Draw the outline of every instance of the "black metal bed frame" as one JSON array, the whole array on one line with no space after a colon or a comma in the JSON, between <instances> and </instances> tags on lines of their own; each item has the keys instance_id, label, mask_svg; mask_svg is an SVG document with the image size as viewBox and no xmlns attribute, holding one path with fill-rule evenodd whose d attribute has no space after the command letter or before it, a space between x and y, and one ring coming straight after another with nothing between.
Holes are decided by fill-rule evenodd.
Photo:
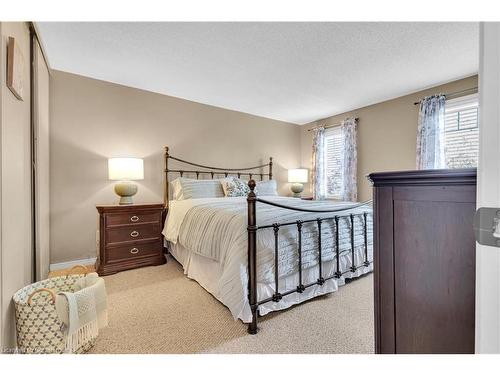
<instances>
[{"instance_id":1,"label":"black metal bed frame","mask_svg":"<svg viewBox=\"0 0 500 375\"><path fill-rule=\"evenodd\" d=\"M251 191L247 197L248 211L248 223L247 227L248 237L248 297L252 315L252 322L248 324L248 332L255 335L258 331L257 322L259 306L271 301L278 302L285 296L294 293L303 293L306 289L316 285L322 285L328 280L334 278L338 279L347 273L354 272L360 268L368 266L373 262L368 259L367 212L356 214L341 215L305 220L300 220L281 223L274 223L269 225L257 226L256 207L257 202L281 208L297 211L312 213L337 213L368 205L371 201L364 202L345 208L330 210L308 209L284 205L258 198L254 191L256 184L254 180L250 180L248 184ZM298 278L299 282L296 288L279 293L279 278L278 259L279 243L278 239L280 227L296 225L298 236ZM274 234L274 260L274 287L275 292L273 296L259 301L257 297L256 242L257 230L273 228ZM304 285L302 281L302 227L304 223L317 223L318 231L318 279L314 282ZM323 276L322 261L322 248L321 229L322 223L333 220L335 227L335 234L336 270L334 274L327 277ZM340 272L339 220L347 216L350 221L351 267L345 272ZM361 217L363 221L364 253L364 261L361 265L355 266L355 258L354 221L355 217Z\"/></svg>"},{"instance_id":2,"label":"black metal bed frame","mask_svg":"<svg viewBox=\"0 0 500 375\"><path fill-rule=\"evenodd\" d=\"M229 175L248 176L250 180L248 184L250 192L247 198L248 222L247 228L248 236L248 298L252 315L252 321L248 325L248 332L255 335L258 331L257 321L259 306L272 301L279 302L283 297L293 293L303 293L306 289L316 285L323 285L327 280L340 278L347 273L354 272L360 268L369 266L373 261L368 258L367 220L368 212L344 215L337 215L307 220L301 220L257 226L257 217L256 202L289 210L313 213L337 213L368 205L371 201L364 202L344 208L331 210L307 209L285 205L259 198L255 194L256 181L251 178L255 176L260 176L260 180L267 176L271 181L273 163L272 156L269 160L269 163L253 167L243 168L222 168L206 166L190 162L169 155L169 148L165 146L165 178L164 200L167 210L169 203L169 173L178 173L181 177L185 174L195 174L197 179L203 174L208 174L211 179L222 175L226 177ZM279 235L280 227L296 225L298 236L298 270L299 282L296 289L279 292L279 271L278 267ZM257 230L273 228L275 241L274 266L274 280L275 292L272 297L258 301L257 290ZM318 279L314 282L304 285L302 281L302 224L315 222L318 228ZM335 252L336 270L333 275L324 277L322 266L322 250L321 227L323 222L333 221L335 228ZM350 221L351 267L345 272L340 272L339 223L340 219L348 217ZM364 260L362 264L355 265L355 233L354 220L357 216L362 218L364 243ZM169 169L169 159L200 168L195 170ZM262 169L268 167L269 173L263 173ZM247 172L258 168L261 172Z\"/></svg>"},{"instance_id":3,"label":"black metal bed frame","mask_svg":"<svg viewBox=\"0 0 500 375\"><path fill-rule=\"evenodd\" d=\"M218 178L222 176L227 177L231 175L237 176L239 178L242 176L248 176L250 181L255 176L259 176L261 181L266 177L271 181L273 177L273 158L269 157L269 163L258 165L253 167L237 168L224 168L207 166L186 161L170 155L168 146L164 148L164 173L165 177L164 194L164 203L166 208L168 208L170 199L169 194L169 174L174 173L178 174L182 177L186 174L195 175L197 180L202 175L209 175L211 179ZM183 164L185 164L198 168L193 170L175 169L169 169L169 160L174 160ZM268 173L263 173L264 168L268 168ZM258 172L248 172L258 170Z\"/></svg>"}]
</instances>

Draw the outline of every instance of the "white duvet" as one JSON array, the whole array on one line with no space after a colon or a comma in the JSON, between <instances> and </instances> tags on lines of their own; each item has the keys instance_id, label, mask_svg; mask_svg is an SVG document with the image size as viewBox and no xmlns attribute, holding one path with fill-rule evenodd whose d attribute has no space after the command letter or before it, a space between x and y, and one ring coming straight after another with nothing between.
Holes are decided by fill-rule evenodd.
<instances>
[{"instance_id":1,"label":"white duvet","mask_svg":"<svg viewBox=\"0 0 500 375\"><path fill-rule=\"evenodd\" d=\"M232 198L207 198L178 201L171 201L163 233L166 239L174 244L179 244L193 253L218 263L220 272L216 290L212 293L230 309L234 317L248 322L251 317L247 299L247 207L246 196ZM280 281L280 292L296 287L296 280L298 273L298 246L296 225L280 227L279 238L278 266ZM257 266L258 300L270 297L274 292L274 230L270 228L257 231ZM302 259L304 283L315 281L318 276L318 228L316 222L302 224ZM336 214L323 214L293 211L264 204L257 202L257 222L259 226L271 224L313 219L320 217L331 217ZM300 295L293 293L277 303L271 302L260 307L260 314L288 307L305 299L336 290L343 283L343 279L338 280L332 279L322 286L315 287ZM333 221L324 221L322 225L322 257L324 269L324 277L332 275L335 270L335 234ZM261 198L282 204L309 209L336 209L351 207L353 203L324 201L309 201L292 198L274 196ZM339 241L341 272L347 271L351 264L350 220L347 216L340 219ZM364 260L364 223L361 217L355 217L355 264L360 265ZM368 251L370 261L372 257L372 221L371 208L365 206L351 209L339 213L336 215L345 215L369 212L367 217ZM344 276L353 277L372 270L370 266Z\"/></svg>"}]
</instances>

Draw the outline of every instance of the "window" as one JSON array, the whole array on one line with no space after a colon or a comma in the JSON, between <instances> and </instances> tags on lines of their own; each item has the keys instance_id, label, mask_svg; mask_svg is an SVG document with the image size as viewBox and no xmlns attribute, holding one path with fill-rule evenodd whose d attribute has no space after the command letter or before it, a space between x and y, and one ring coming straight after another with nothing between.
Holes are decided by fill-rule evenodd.
<instances>
[{"instance_id":1,"label":"window","mask_svg":"<svg viewBox=\"0 0 500 375\"><path fill-rule=\"evenodd\" d=\"M325 171L325 190L327 198L336 199L341 199L343 178L342 171L342 159L344 152L340 126L330 128L325 131L324 163Z\"/></svg>"},{"instance_id":2,"label":"window","mask_svg":"<svg viewBox=\"0 0 500 375\"><path fill-rule=\"evenodd\" d=\"M478 94L473 94L454 99L446 100L445 115L445 161L447 168L473 168L477 166L479 146L478 111Z\"/></svg>"}]
</instances>

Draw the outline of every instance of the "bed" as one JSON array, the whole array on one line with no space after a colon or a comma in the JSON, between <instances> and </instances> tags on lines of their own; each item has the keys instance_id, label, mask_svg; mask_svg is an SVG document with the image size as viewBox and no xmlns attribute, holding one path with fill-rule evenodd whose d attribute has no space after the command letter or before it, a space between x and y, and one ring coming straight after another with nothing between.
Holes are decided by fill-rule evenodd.
<instances>
[{"instance_id":1,"label":"bed","mask_svg":"<svg viewBox=\"0 0 500 375\"><path fill-rule=\"evenodd\" d=\"M259 195L259 181L272 180L272 158L268 163L254 167L237 169L214 168L190 162L171 156L165 147L165 205L168 210L163 232L171 254L183 267L185 274L196 281L229 309L234 318L248 324L248 333L255 334L258 330L257 323L258 317L273 311L282 310L315 297L336 291L349 280L373 271L372 212L370 204L326 201L311 201L272 195ZM245 196L228 197L212 196L180 200L172 199L170 177L171 173L183 176L194 176L199 180L226 178L230 176L248 178L249 194ZM182 165L190 165L189 169L169 168L172 161Z\"/></svg>"}]
</instances>

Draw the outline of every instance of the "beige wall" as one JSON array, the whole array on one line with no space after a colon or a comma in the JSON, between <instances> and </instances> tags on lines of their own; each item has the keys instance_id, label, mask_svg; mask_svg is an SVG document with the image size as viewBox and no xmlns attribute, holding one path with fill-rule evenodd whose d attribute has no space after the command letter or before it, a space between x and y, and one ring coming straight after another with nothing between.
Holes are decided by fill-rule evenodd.
<instances>
[{"instance_id":1,"label":"beige wall","mask_svg":"<svg viewBox=\"0 0 500 375\"><path fill-rule=\"evenodd\" d=\"M477 86L477 75L446 84L380 103L351 111L308 124L301 128L301 161L302 167L310 169L312 165L312 132L306 131L318 124L338 124L344 117L351 116L359 118L358 129L358 200L366 200L371 198L371 187L365 176L370 173L375 172L397 170L410 170L415 169L416 160L416 135L418 116L418 107L412 104L425 96L435 94L440 92L447 93L458 91L468 88ZM311 189L308 185L304 191L311 195Z\"/></svg>"},{"instance_id":2,"label":"beige wall","mask_svg":"<svg viewBox=\"0 0 500 375\"><path fill-rule=\"evenodd\" d=\"M289 187L286 181L286 169L301 166L311 169L311 153L312 133L306 131L318 123L337 123L346 116L359 116L358 141L358 173L359 199L363 200L371 198L371 188L365 177L368 173L379 171L415 169L415 162L418 107L412 104L425 96L440 92L454 92L477 85L477 76L471 77L335 116L300 127L294 125L131 88L57 71L51 77L51 170L50 174L51 192L51 263L95 257L95 232L97 225L95 204L116 202L116 197L112 190L113 183L107 180L107 158L115 156L135 156L145 158L145 181L139 181L139 191L135 202L160 202L162 198L163 174L162 147L169 144L172 154L185 159L216 165L238 166L267 160L268 156L275 156L276 172L281 194L288 194ZM308 185L306 194L311 193Z\"/></svg>"},{"instance_id":3,"label":"beige wall","mask_svg":"<svg viewBox=\"0 0 500 375\"><path fill-rule=\"evenodd\" d=\"M113 182L107 179L107 158L117 156L130 156L145 158L145 180L138 181L139 191L135 198L135 202L162 202L163 176L163 146L170 146L171 154L187 160L223 167L239 167L266 161L273 155L275 163L275 175L282 193L288 193L286 169L300 166L300 126L196 103L184 100L56 71L51 74L50 94L51 141L50 145L51 221L51 263L95 257L95 233L97 225L96 204L113 203L118 200L113 191Z\"/></svg>"},{"instance_id":4,"label":"beige wall","mask_svg":"<svg viewBox=\"0 0 500 375\"><path fill-rule=\"evenodd\" d=\"M26 23L0 23L1 45L0 55L1 77L0 109L1 141L1 191L0 195L1 205L1 301L1 347L7 350L15 345L15 328L13 310L12 297L15 291L31 282L32 272L31 204L31 174L30 151L30 83L29 60L29 30ZM24 57L24 101L18 101L6 86L6 49L9 35L15 37Z\"/></svg>"}]
</instances>

